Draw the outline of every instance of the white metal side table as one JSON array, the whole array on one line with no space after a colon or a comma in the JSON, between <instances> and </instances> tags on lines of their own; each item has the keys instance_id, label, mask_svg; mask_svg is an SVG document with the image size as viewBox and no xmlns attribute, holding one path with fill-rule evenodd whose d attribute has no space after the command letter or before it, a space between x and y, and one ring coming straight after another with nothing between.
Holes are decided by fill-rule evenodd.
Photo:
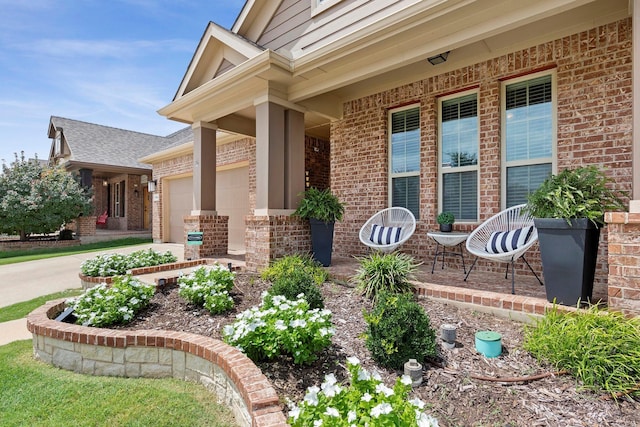
<instances>
[{"instance_id":1,"label":"white metal side table","mask_svg":"<svg viewBox=\"0 0 640 427\"><path fill-rule=\"evenodd\" d=\"M426 234L436 242L436 252L434 256L432 267L432 273L433 275L435 266L438 256L442 255L442 268L444 268L445 257L447 253L456 256L460 256L462 260L463 270L466 275L466 269L463 252L462 244L466 241L470 234L467 232L429 232ZM457 245L460 249L459 253L452 250L447 252L447 248L455 248Z\"/></svg>"}]
</instances>

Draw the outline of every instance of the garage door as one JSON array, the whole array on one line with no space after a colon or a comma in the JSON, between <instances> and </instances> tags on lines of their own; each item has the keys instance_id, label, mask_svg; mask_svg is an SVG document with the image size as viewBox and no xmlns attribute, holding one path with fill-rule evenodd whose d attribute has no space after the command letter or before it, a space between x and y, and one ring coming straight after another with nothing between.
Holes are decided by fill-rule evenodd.
<instances>
[{"instance_id":1,"label":"garage door","mask_svg":"<svg viewBox=\"0 0 640 427\"><path fill-rule=\"evenodd\" d=\"M217 172L216 209L220 215L229 216L229 236L228 251L232 254L243 254L245 250L245 227L244 217L250 214L249 205L249 167L244 167ZM169 230L169 241L177 243L184 243L184 226L183 217L190 214L193 205L192 196L193 188L192 177L167 180L169 187Z\"/></svg>"},{"instance_id":2,"label":"garage door","mask_svg":"<svg viewBox=\"0 0 640 427\"><path fill-rule=\"evenodd\" d=\"M173 179L165 181L169 186L169 241L175 243L184 243L184 224L183 217L190 214L193 204L193 190L192 177Z\"/></svg>"},{"instance_id":3,"label":"garage door","mask_svg":"<svg viewBox=\"0 0 640 427\"><path fill-rule=\"evenodd\" d=\"M218 171L217 175L216 196L216 208L219 214L225 216L229 216L229 247L228 249L230 254L241 254L245 253L245 226L244 217L250 214L249 205L249 166L222 171Z\"/></svg>"}]
</instances>

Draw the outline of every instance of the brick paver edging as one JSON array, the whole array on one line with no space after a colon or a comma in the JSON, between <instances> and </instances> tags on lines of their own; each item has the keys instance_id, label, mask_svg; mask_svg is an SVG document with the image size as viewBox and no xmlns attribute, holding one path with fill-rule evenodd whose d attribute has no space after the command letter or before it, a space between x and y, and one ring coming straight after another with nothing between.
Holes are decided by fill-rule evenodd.
<instances>
[{"instance_id":1,"label":"brick paver edging","mask_svg":"<svg viewBox=\"0 0 640 427\"><path fill-rule=\"evenodd\" d=\"M170 377L202 383L208 389L216 394L219 401L231 408L240 426L263 427L286 426L286 420L276 392L266 377L254 363L237 349L215 339L185 332L150 330L124 331L81 326L52 320L65 306L65 299L49 302L30 313L27 318L27 328L33 335L34 354L38 359L62 369L84 374L109 376L159 378Z\"/></svg>"},{"instance_id":2,"label":"brick paver edging","mask_svg":"<svg viewBox=\"0 0 640 427\"><path fill-rule=\"evenodd\" d=\"M204 259L200 259L196 260L186 261L163 264L153 266L136 268L130 270L131 275L139 275L150 274L165 271L176 270L208 264L215 261ZM111 284L114 276L101 277L87 276L80 272L79 277L81 281L82 288L85 290L90 288L98 284L104 283Z\"/></svg>"}]
</instances>

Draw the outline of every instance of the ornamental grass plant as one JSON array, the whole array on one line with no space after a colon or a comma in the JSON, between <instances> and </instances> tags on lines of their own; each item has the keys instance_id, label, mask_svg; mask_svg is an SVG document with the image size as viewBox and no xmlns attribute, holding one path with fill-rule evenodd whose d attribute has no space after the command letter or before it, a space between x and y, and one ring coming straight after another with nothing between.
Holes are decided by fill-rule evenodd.
<instances>
[{"instance_id":1,"label":"ornamental grass plant","mask_svg":"<svg viewBox=\"0 0 640 427\"><path fill-rule=\"evenodd\" d=\"M567 371L579 380L585 389L607 393L615 397L626 395L640 396L640 318L626 318L622 313L605 310L593 305L590 309L567 313L559 311L555 307L547 312L536 324L525 329L524 348L540 361L549 363L558 369Z\"/></svg>"},{"instance_id":2,"label":"ornamental grass plant","mask_svg":"<svg viewBox=\"0 0 640 427\"><path fill-rule=\"evenodd\" d=\"M298 254L284 256L274 261L266 268L261 272L261 278L275 283L280 278L287 276L300 270L307 272L313 279L317 285L321 285L330 279L326 270L315 260L310 255Z\"/></svg>"},{"instance_id":3,"label":"ornamental grass plant","mask_svg":"<svg viewBox=\"0 0 640 427\"><path fill-rule=\"evenodd\" d=\"M378 295L382 292L399 293L411 292L412 286L409 281L413 279L416 271L420 263L416 263L414 259L409 255L397 252L386 254L379 252L375 252L366 257L359 258L360 266L351 280L362 294L375 302Z\"/></svg>"}]
</instances>

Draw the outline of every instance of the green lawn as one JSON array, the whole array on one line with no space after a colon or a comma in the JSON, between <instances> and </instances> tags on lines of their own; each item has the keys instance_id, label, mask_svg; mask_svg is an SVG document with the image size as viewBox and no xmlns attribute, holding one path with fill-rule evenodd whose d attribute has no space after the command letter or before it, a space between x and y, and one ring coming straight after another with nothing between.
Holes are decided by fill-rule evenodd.
<instances>
[{"instance_id":1,"label":"green lawn","mask_svg":"<svg viewBox=\"0 0 640 427\"><path fill-rule=\"evenodd\" d=\"M3 265L36 260L55 257L102 250L142 244L151 243L152 239L140 238L126 238L122 239L86 244L63 248L48 248L14 251L0 251L0 266Z\"/></svg>"},{"instance_id":2,"label":"green lawn","mask_svg":"<svg viewBox=\"0 0 640 427\"><path fill-rule=\"evenodd\" d=\"M0 308L0 322L5 322L26 317L30 312L39 307L48 301L49 301L61 298L70 298L81 294L84 290L77 288L79 289L70 289L63 291L43 296L27 301L21 302L8 306Z\"/></svg>"},{"instance_id":3,"label":"green lawn","mask_svg":"<svg viewBox=\"0 0 640 427\"><path fill-rule=\"evenodd\" d=\"M201 385L173 379L135 379L87 376L58 369L35 360L32 355L32 344L30 340L11 343L0 347L0 426L44 426L48 427L65 426L228 426L237 425L229 410L215 402L215 396Z\"/></svg>"}]
</instances>

